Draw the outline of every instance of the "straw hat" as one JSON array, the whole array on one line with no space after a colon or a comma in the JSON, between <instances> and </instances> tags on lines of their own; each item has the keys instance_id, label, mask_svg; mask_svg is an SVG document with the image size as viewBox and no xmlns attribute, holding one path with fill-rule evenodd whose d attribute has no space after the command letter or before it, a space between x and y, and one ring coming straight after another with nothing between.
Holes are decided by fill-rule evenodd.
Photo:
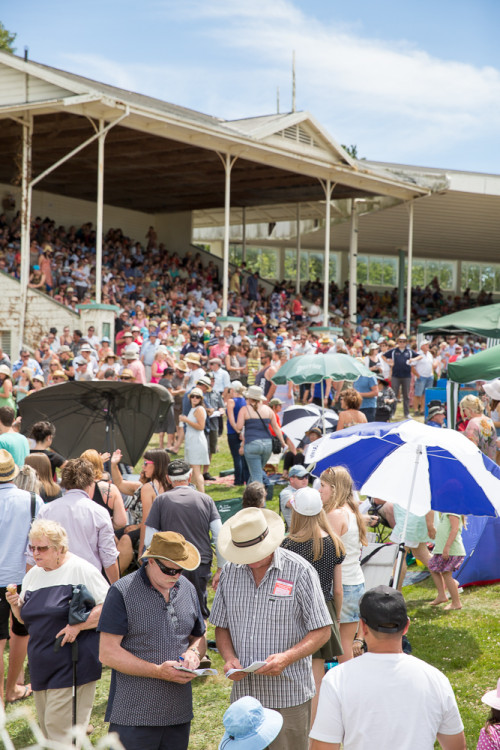
<instances>
[{"instance_id":1,"label":"straw hat","mask_svg":"<svg viewBox=\"0 0 500 750\"><path fill-rule=\"evenodd\" d=\"M212 382L207 376L203 376L196 382L196 386L201 385L205 386L208 390L208 392L212 392Z\"/></svg>"},{"instance_id":2,"label":"straw hat","mask_svg":"<svg viewBox=\"0 0 500 750\"><path fill-rule=\"evenodd\" d=\"M180 360L180 361L176 363L175 368L176 369L182 372L187 372L187 368L188 370L186 363L182 360Z\"/></svg>"},{"instance_id":3,"label":"straw hat","mask_svg":"<svg viewBox=\"0 0 500 750\"><path fill-rule=\"evenodd\" d=\"M251 399L261 401L266 400L262 389L260 386L252 385L247 390L244 395L247 399Z\"/></svg>"},{"instance_id":4,"label":"straw hat","mask_svg":"<svg viewBox=\"0 0 500 750\"><path fill-rule=\"evenodd\" d=\"M218 538L218 548L221 555L231 562L238 564L247 564L257 562L272 554L280 545L285 535L285 528L283 520L274 511L258 508L244 508L226 521L220 530Z\"/></svg>"},{"instance_id":5,"label":"straw hat","mask_svg":"<svg viewBox=\"0 0 500 750\"><path fill-rule=\"evenodd\" d=\"M4 449L0 449L0 483L5 483L10 482L16 477L19 472L19 470L14 461L13 457L8 451Z\"/></svg>"},{"instance_id":6,"label":"straw hat","mask_svg":"<svg viewBox=\"0 0 500 750\"><path fill-rule=\"evenodd\" d=\"M153 535L150 546L142 556L143 559L151 558L165 560L173 563L185 570L192 571L199 567L200 563L200 554L194 545L185 540L184 536L179 533L169 531L167 532L158 532Z\"/></svg>"},{"instance_id":7,"label":"straw hat","mask_svg":"<svg viewBox=\"0 0 500 750\"><path fill-rule=\"evenodd\" d=\"M9 377L11 377L11 372L10 368L6 365L0 365L0 374L4 374Z\"/></svg>"},{"instance_id":8,"label":"straw hat","mask_svg":"<svg viewBox=\"0 0 500 750\"><path fill-rule=\"evenodd\" d=\"M125 368L121 372L120 376L122 379L125 378L130 378L135 380L135 378L134 374L131 369Z\"/></svg>"},{"instance_id":9,"label":"straw hat","mask_svg":"<svg viewBox=\"0 0 500 750\"><path fill-rule=\"evenodd\" d=\"M200 354L191 352L192 353L188 353L185 357L183 361L189 364L195 364L199 366L200 366L201 362Z\"/></svg>"}]
</instances>

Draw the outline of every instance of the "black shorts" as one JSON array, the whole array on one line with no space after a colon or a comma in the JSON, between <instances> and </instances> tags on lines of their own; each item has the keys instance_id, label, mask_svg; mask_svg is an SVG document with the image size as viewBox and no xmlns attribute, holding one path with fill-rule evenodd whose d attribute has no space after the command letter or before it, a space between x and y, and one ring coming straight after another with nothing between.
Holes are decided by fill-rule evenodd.
<instances>
[{"instance_id":1,"label":"black shorts","mask_svg":"<svg viewBox=\"0 0 500 750\"><path fill-rule=\"evenodd\" d=\"M0 640L9 639L9 618L12 613L12 632L19 636L28 636L28 632L25 627L14 615L9 604L6 599L6 587L0 587ZM18 585L17 590L19 594L21 590L21 585Z\"/></svg>"}]
</instances>

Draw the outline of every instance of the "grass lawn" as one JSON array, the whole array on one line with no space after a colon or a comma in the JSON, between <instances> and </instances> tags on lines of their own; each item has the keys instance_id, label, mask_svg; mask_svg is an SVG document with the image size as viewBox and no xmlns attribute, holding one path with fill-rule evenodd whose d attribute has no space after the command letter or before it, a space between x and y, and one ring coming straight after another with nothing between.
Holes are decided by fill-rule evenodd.
<instances>
[{"instance_id":1,"label":"grass lawn","mask_svg":"<svg viewBox=\"0 0 500 750\"><path fill-rule=\"evenodd\" d=\"M431 608L428 603L436 596L431 580L427 579L421 583L404 589L411 621L409 635L414 655L436 666L448 676L454 689L465 726L468 749L475 750L480 728L484 723L488 710L480 701L482 693L495 687L500 674L500 584L466 589L462 595L463 610L444 613L442 608ZM219 676L194 680L194 717L191 733L190 747L194 750L216 750L223 733L222 716L229 703L230 683L222 675L222 661L218 654L209 651L214 667L219 670ZM91 721L96 729L91 738L93 744L108 731L104 719L111 672L105 668L98 687ZM17 719L7 723L15 748L23 748L32 743L34 739L25 721ZM220 451L212 461L211 472L215 477L222 470L233 466L225 437L219 441ZM206 489L216 501L238 496L242 493L231 486L209 484ZM34 701L30 698L15 706L7 706L7 720L18 705L28 706L34 711ZM279 489L275 489L273 501L267 505L276 511ZM213 639L213 628L209 625L208 638ZM157 447L156 436L150 447Z\"/></svg>"}]
</instances>

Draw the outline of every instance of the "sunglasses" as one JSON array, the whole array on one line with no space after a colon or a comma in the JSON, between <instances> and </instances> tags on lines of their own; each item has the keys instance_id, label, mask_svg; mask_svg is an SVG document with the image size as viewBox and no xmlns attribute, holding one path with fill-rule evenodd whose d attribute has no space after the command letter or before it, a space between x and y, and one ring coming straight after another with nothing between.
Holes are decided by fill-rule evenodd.
<instances>
[{"instance_id":1,"label":"sunglasses","mask_svg":"<svg viewBox=\"0 0 500 750\"><path fill-rule=\"evenodd\" d=\"M29 545L29 550L33 553L45 553L50 547L49 545L41 546L33 545Z\"/></svg>"},{"instance_id":2,"label":"sunglasses","mask_svg":"<svg viewBox=\"0 0 500 750\"><path fill-rule=\"evenodd\" d=\"M201 399L201 396L197 395L192 395L194 396L189 396L190 399L195 399L193 398L200 399Z\"/></svg>"},{"instance_id":3,"label":"sunglasses","mask_svg":"<svg viewBox=\"0 0 500 750\"><path fill-rule=\"evenodd\" d=\"M155 463L151 460L144 459L143 462L144 465L152 465Z\"/></svg>"},{"instance_id":4,"label":"sunglasses","mask_svg":"<svg viewBox=\"0 0 500 750\"><path fill-rule=\"evenodd\" d=\"M155 559L155 561L161 572L166 575L172 576L179 575L182 573L182 569L178 569L170 568L167 567L157 559Z\"/></svg>"}]
</instances>

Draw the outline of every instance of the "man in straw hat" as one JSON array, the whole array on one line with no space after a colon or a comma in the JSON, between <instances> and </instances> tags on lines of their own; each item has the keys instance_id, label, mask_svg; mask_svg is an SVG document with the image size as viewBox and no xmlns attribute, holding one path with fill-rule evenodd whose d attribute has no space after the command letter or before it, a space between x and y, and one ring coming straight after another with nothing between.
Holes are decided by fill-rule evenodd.
<instances>
[{"instance_id":1,"label":"man in straw hat","mask_svg":"<svg viewBox=\"0 0 500 750\"><path fill-rule=\"evenodd\" d=\"M19 471L10 452L2 448L0 452L0 532L3 542L0 546L0 656L3 656L9 633L10 606L6 600L6 586L15 585L20 594L22 581L26 571L26 552L29 532L33 518L37 515L44 502L37 495L33 504L29 492L17 488L13 482ZM27 697L31 694L31 686L17 685L17 680L27 653L28 633L23 624L12 614L12 625L9 650L9 664L5 695L5 701L12 702ZM3 678L0 682L0 698L4 699Z\"/></svg>"},{"instance_id":2,"label":"man in straw hat","mask_svg":"<svg viewBox=\"0 0 500 750\"><path fill-rule=\"evenodd\" d=\"M402 636L408 631L409 623L405 600L400 592L383 584L367 591L360 600L360 632L366 643L368 653L346 662L328 672L322 682L316 718L311 732L312 750L340 750L341 744L344 750L366 750L373 748L397 748L401 750L433 750L436 739L443 750L466 750L463 726L451 685L443 673L425 662L402 652ZM369 705L375 705L375 712L366 710Z\"/></svg>"},{"instance_id":3,"label":"man in straw hat","mask_svg":"<svg viewBox=\"0 0 500 750\"><path fill-rule=\"evenodd\" d=\"M283 520L275 513L267 509L245 508L231 518L223 525L218 537L218 551L229 563L222 570L209 621L215 626L217 646L225 662L224 671L246 667L255 661L266 661L265 665L252 674L238 672L230 677L234 682L231 696L232 702L247 694L255 697L266 707L280 711L284 720L283 729L279 736L270 746L275 750L307 750L311 703L315 690L312 675L311 655L330 638L332 620L327 609L316 572L304 558L279 547L285 535Z\"/></svg>"},{"instance_id":4,"label":"man in straw hat","mask_svg":"<svg viewBox=\"0 0 500 750\"><path fill-rule=\"evenodd\" d=\"M194 586L180 573L195 570L200 564L199 551L178 532L155 533L143 557L145 563L140 569L116 582L110 589L103 607L98 629L101 633L100 656L101 662L113 669L110 692L105 720L110 722L109 732L117 732L125 750L143 750L147 748L186 750L189 742L190 723L193 716L191 681L195 675L178 668L197 669L206 648L205 627Z\"/></svg>"}]
</instances>

